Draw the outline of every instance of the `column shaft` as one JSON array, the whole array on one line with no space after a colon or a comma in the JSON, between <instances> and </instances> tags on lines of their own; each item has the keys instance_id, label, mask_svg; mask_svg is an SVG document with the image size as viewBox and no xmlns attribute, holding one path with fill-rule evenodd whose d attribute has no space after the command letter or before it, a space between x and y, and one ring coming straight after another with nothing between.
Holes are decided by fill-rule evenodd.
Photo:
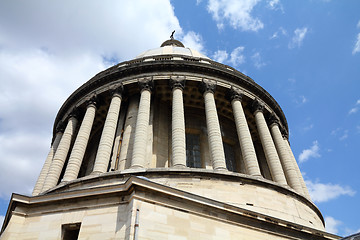
<instances>
[{"instance_id":1,"label":"column shaft","mask_svg":"<svg viewBox=\"0 0 360 240\"><path fill-rule=\"evenodd\" d=\"M51 147L44 164L37 181L34 188L32 195L35 196L39 194L42 190L45 180L50 168L54 155L60 142L61 138L63 134L62 132L58 132L55 137L55 139Z\"/></svg>"},{"instance_id":2,"label":"column shaft","mask_svg":"<svg viewBox=\"0 0 360 240\"><path fill-rule=\"evenodd\" d=\"M65 172L64 176L62 181L71 181L76 179L79 173L89 138L95 116L96 108L94 104L89 104L86 111L74 144Z\"/></svg>"},{"instance_id":3,"label":"column shaft","mask_svg":"<svg viewBox=\"0 0 360 240\"><path fill-rule=\"evenodd\" d=\"M100 140L98 149L95 160L94 168L92 174L99 174L104 173L107 171L109 163L114 140L117 123L120 110L121 102L121 97L119 94L115 93L112 98L108 112L106 118L104 126Z\"/></svg>"},{"instance_id":4,"label":"column shaft","mask_svg":"<svg viewBox=\"0 0 360 240\"><path fill-rule=\"evenodd\" d=\"M149 89L143 89L141 93L139 105L137 118L135 132L135 136L133 150L132 161L131 168L143 168L145 164L146 151L147 137L147 132L149 125L150 109L151 93Z\"/></svg>"},{"instance_id":5,"label":"column shaft","mask_svg":"<svg viewBox=\"0 0 360 240\"><path fill-rule=\"evenodd\" d=\"M131 160L133 148L136 123L138 110L139 98L134 96L129 99L129 103L127 111L127 114L125 122L123 137L120 150L119 161L119 165L118 169L121 170L128 169L131 165Z\"/></svg>"},{"instance_id":6,"label":"column shaft","mask_svg":"<svg viewBox=\"0 0 360 240\"><path fill-rule=\"evenodd\" d=\"M285 144L281 133L279 127L277 123L273 123L270 127L271 131L275 144L275 146L279 155L280 159L288 184L299 193L302 193L302 187L296 172L294 164L292 163L290 155L288 150Z\"/></svg>"},{"instance_id":7,"label":"column shaft","mask_svg":"<svg viewBox=\"0 0 360 240\"><path fill-rule=\"evenodd\" d=\"M70 117L69 119L63 135L61 139L58 147L55 154L45 181L42 191L45 191L53 187L58 183L59 179L61 173L67 156L70 148L72 137L74 133L77 123L77 119L74 117Z\"/></svg>"},{"instance_id":8,"label":"column shaft","mask_svg":"<svg viewBox=\"0 0 360 240\"><path fill-rule=\"evenodd\" d=\"M292 151L289 143L287 139L284 139L286 145L291 158L292 162L297 173L298 179L298 180L301 184L302 188L302 192L304 196L310 199L310 195L306 186L305 182L303 178L300 170Z\"/></svg>"},{"instance_id":9,"label":"column shaft","mask_svg":"<svg viewBox=\"0 0 360 240\"><path fill-rule=\"evenodd\" d=\"M206 119L208 133L208 137L210 152L212 161L213 169L218 170L225 170L226 168L225 156L220 128L215 102L214 95L212 91L206 91L204 94Z\"/></svg>"},{"instance_id":10,"label":"column shaft","mask_svg":"<svg viewBox=\"0 0 360 240\"><path fill-rule=\"evenodd\" d=\"M280 184L285 185L287 184L286 180L276 149L268 127L266 122L262 111L257 110L254 114L255 116L256 123L260 138L265 154L267 162L269 166L272 177L274 181Z\"/></svg>"},{"instance_id":11,"label":"column shaft","mask_svg":"<svg viewBox=\"0 0 360 240\"><path fill-rule=\"evenodd\" d=\"M186 149L185 122L184 113L183 98L183 94L182 89L178 88L173 88L172 115L172 166L176 166L185 167L186 165Z\"/></svg>"},{"instance_id":12,"label":"column shaft","mask_svg":"<svg viewBox=\"0 0 360 240\"><path fill-rule=\"evenodd\" d=\"M261 176L260 168L257 159L255 150L247 122L243 109L241 101L235 98L231 103L233 108L234 118L238 135L240 146L247 174L255 176Z\"/></svg>"}]
</instances>

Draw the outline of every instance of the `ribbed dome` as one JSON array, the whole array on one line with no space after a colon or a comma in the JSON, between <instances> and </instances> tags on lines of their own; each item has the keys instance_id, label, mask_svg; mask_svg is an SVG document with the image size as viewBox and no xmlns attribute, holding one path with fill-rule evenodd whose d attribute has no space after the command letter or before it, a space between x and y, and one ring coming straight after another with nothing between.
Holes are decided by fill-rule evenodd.
<instances>
[{"instance_id":1,"label":"ribbed dome","mask_svg":"<svg viewBox=\"0 0 360 240\"><path fill-rule=\"evenodd\" d=\"M193 57L210 59L210 58L206 56L195 50L188 48L184 47L184 46L180 41L173 39L172 39L165 41L159 48L151 49L144 52L137 56L136 58L141 58L153 56L164 55L179 55Z\"/></svg>"}]
</instances>

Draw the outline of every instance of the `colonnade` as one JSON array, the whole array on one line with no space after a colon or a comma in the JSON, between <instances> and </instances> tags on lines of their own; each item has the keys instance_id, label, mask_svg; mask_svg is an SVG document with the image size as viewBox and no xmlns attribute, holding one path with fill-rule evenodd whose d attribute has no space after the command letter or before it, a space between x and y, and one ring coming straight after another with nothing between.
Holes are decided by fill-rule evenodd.
<instances>
[{"instance_id":1,"label":"colonnade","mask_svg":"<svg viewBox=\"0 0 360 240\"><path fill-rule=\"evenodd\" d=\"M260 100L254 99L252 108L259 137L273 181L284 186L288 185L300 194L309 197L306 187L286 136L281 133L279 120L273 116L268 126L264 114L264 105ZM48 155L32 194L37 195L54 187L58 184L67 157L69 153L78 120L75 112L68 118L65 130L59 127ZM216 82L211 80L202 80L200 88L204 98L206 122L210 156L213 170L226 171L226 163L221 132L214 94L216 90ZM186 148L185 121L183 92L185 85L185 79L180 77L173 77L169 80L172 91L172 122L171 126L172 152L171 167L186 167ZM261 173L253 142L243 107L242 99L243 93L234 87L228 90L228 96L231 103L236 129L246 173L255 177L261 177ZM146 155L145 146L147 145L148 127L150 116L150 106L153 87L153 82L150 78L139 81L140 97L135 128L131 162L131 168L146 168ZM92 175L97 175L107 172L112 150L121 107L123 86L121 85L114 89L97 150ZM97 104L96 99L92 98L88 101L86 110L70 153L69 159L66 165L62 182L67 182L77 179L87 146L94 121Z\"/></svg>"}]
</instances>

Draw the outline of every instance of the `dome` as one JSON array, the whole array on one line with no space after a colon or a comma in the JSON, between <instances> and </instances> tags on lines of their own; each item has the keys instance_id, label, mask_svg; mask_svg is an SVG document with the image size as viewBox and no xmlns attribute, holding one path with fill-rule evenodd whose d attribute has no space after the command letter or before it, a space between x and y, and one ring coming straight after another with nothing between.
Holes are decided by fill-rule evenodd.
<instances>
[{"instance_id":1,"label":"dome","mask_svg":"<svg viewBox=\"0 0 360 240\"><path fill-rule=\"evenodd\" d=\"M178 55L191 57L200 58L210 59L210 58L199 52L190 48L185 47L180 41L173 39L172 39L165 41L159 48L151 49L144 52L137 56L136 59L154 56L165 55Z\"/></svg>"},{"instance_id":2,"label":"dome","mask_svg":"<svg viewBox=\"0 0 360 240\"><path fill-rule=\"evenodd\" d=\"M313 239L334 240L340 238L325 232L323 216L312 201L289 143L287 122L281 107L269 93L249 77L230 67L214 61L197 51L187 48L172 36L159 47L142 53L137 58L117 64L97 74L72 93L60 109L54 122L53 140L31 197L13 194L1 233L1 239L24 239L30 235L34 238L58 239L61 234L65 236L77 233L80 239L130 239L140 224L139 239L192 239L199 235L201 239L213 239L218 230L209 229L215 226L220 230L222 239L237 239L243 235L247 239ZM159 234L151 235L160 229Z\"/></svg>"}]
</instances>

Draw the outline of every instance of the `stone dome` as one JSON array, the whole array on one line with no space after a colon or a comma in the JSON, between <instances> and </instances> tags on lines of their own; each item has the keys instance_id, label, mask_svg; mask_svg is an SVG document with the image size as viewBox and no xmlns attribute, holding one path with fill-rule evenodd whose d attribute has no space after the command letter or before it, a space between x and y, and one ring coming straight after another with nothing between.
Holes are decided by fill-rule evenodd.
<instances>
[{"instance_id":1,"label":"stone dome","mask_svg":"<svg viewBox=\"0 0 360 240\"><path fill-rule=\"evenodd\" d=\"M201 58L210 59L210 58L199 52L190 48L186 47L179 41L174 39L172 39L165 41L159 48L151 49L144 52L137 56L136 59L154 56L167 55L178 55L191 57L196 58Z\"/></svg>"}]
</instances>

